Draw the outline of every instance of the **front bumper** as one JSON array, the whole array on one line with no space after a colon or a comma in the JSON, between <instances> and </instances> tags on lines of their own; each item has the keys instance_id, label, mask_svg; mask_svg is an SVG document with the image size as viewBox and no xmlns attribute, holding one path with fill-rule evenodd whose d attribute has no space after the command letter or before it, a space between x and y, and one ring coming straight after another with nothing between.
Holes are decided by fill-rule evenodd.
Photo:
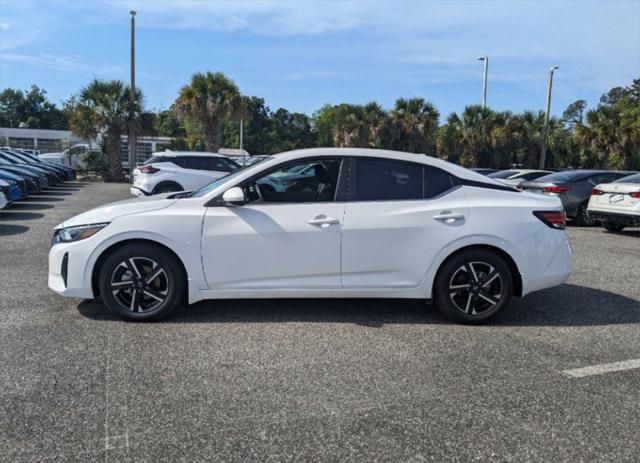
<instances>
[{"instance_id":1,"label":"front bumper","mask_svg":"<svg viewBox=\"0 0 640 463\"><path fill-rule=\"evenodd\" d=\"M87 260L88 256L91 252L92 246L86 246L84 241L69 243L59 243L51 247L49 254L48 285L50 289L59 294L64 296L90 299L94 297L91 285L91 278L86 278L84 264Z\"/></svg>"},{"instance_id":2,"label":"front bumper","mask_svg":"<svg viewBox=\"0 0 640 463\"><path fill-rule=\"evenodd\" d=\"M606 212L595 210L589 210L588 212L589 216L598 221L603 222L609 222L622 225L631 226L640 226L640 215L636 214L626 214Z\"/></svg>"}]
</instances>

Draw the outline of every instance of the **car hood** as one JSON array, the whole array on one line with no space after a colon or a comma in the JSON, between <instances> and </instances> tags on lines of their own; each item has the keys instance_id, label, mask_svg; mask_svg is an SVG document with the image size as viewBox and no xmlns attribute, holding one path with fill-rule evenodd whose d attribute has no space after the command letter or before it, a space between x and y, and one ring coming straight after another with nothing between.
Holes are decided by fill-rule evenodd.
<instances>
[{"instance_id":1,"label":"car hood","mask_svg":"<svg viewBox=\"0 0 640 463\"><path fill-rule=\"evenodd\" d=\"M57 229L66 227L98 223L103 223L110 222L118 217L163 209L175 203L178 199L169 197L176 193L168 193L142 198L137 198L120 201L104 205L73 217L67 220L55 227Z\"/></svg>"}]
</instances>

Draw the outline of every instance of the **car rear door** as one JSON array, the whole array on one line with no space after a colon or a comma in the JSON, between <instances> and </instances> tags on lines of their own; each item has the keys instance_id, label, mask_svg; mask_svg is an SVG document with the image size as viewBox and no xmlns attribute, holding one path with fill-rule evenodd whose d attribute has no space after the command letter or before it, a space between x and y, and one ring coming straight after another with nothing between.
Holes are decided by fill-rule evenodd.
<instances>
[{"instance_id":1,"label":"car rear door","mask_svg":"<svg viewBox=\"0 0 640 463\"><path fill-rule=\"evenodd\" d=\"M351 163L344 223L342 233L342 288L406 288L418 286L438 252L460 234L469 217L469 210L463 189L457 186L453 177L443 170L417 163L376 158L352 157Z\"/></svg>"},{"instance_id":2,"label":"car rear door","mask_svg":"<svg viewBox=\"0 0 640 463\"><path fill-rule=\"evenodd\" d=\"M246 204L237 207L217 206L208 207L204 219L202 233L202 247L203 265L209 288L215 290L243 290L334 289L340 287L340 243L342 222L344 214L344 184L346 177L341 157L331 158L323 157L319 159L305 159L271 168L240 185L245 192ZM286 171L298 164L314 165L314 174L303 179L287 177Z\"/></svg>"}]
</instances>

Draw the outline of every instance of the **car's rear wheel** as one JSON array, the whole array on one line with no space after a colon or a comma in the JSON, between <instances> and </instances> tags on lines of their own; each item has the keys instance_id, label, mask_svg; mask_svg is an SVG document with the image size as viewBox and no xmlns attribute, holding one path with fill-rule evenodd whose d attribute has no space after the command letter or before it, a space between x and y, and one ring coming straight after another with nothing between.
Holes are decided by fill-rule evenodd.
<instances>
[{"instance_id":1,"label":"car's rear wheel","mask_svg":"<svg viewBox=\"0 0 640 463\"><path fill-rule=\"evenodd\" d=\"M482 249L474 249L459 253L445 262L438 273L435 286L435 304L444 315L451 319L466 323L481 323L492 317L501 310L508 305L513 291L513 279L510 268L502 258L493 252Z\"/></svg>"},{"instance_id":2,"label":"car's rear wheel","mask_svg":"<svg viewBox=\"0 0 640 463\"><path fill-rule=\"evenodd\" d=\"M114 313L123 318L140 321L157 320L167 317L177 309L184 300L185 280L181 265L174 256L161 248L150 244L129 244L115 250L107 257L100 271L99 278L99 286L102 299L106 306Z\"/></svg>"},{"instance_id":3,"label":"car's rear wheel","mask_svg":"<svg viewBox=\"0 0 640 463\"><path fill-rule=\"evenodd\" d=\"M172 183L164 183L159 185L154 189L152 194L158 194L176 192L183 191L183 190L179 185Z\"/></svg>"},{"instance_id":4,"label":"car's rear wheel","mask_svg":"<svg viewBox=\"0 0 640 463\"><path fill-rule=\"evenodd\" d=\"M610 222L602 222L602 225L607 231L612 232L619 232L623 230L624 229L624 225Z\"/></svg>"},{"instance_id":5,"label":"car's rear wheel","mask_svg":"<svg viewBox=\"0 0 640 463\"><path fill-rule=\"evenodd\" d=\"M579 226L591 226L595 224L595 220L588 215L587 208L587 203L583 203L578 209L575 217L573 220L574 223Z\"/></svg>"}]
</instances>

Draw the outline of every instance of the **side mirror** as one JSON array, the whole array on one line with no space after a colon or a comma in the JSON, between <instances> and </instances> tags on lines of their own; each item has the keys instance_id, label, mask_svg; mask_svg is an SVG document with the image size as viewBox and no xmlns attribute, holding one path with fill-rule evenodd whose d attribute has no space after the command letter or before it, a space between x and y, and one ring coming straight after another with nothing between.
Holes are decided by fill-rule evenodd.
<instances>
[{"instance_id":1,"label":"side mirror","mask_svg":"<svg viewBox=\"0 0 640 463\"><path fill-rule=\"evenodd\" d=\"M233 187L223 193L222 197L222 201L225 205L229 205L240 206L245 204L245 196L243 190L239 187Z\"/></svg>"}]
</instances>

